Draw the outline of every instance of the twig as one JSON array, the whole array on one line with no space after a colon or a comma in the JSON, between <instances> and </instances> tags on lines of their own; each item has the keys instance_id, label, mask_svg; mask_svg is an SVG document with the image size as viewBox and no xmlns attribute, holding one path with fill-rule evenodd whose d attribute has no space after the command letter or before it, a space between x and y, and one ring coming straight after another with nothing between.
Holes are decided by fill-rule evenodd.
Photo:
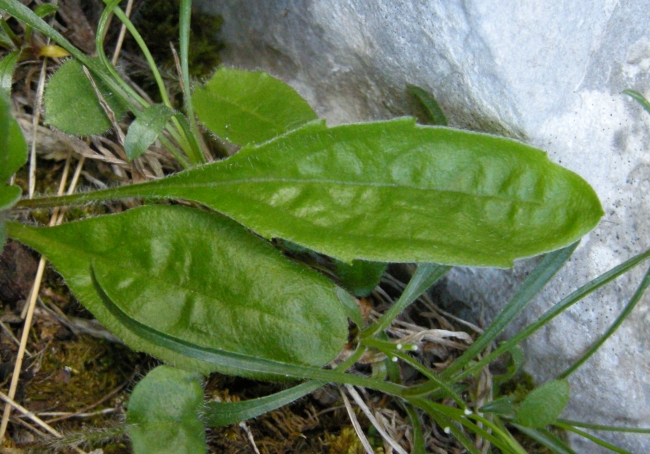
<instances>
[{"instance_id":1,"label":"twig","mask_svg":"<svg viewBox=\"0 0 650 454\"><path fill-rule=\"evenodd\" d=\"M22 335L10 386L8 397L14 399L22 367L22 365L30 332L37 299L39 293L46 262L45 258L41 257L27 307ZM4 440L11 410L11 405L5 405L2 421L0 424L0 440ZM69 171L71 158L71 152L69 152L57 194L62 195L64 191ZM83 156L78 163L72 180L68 189L68 194L73 194L82 168L85 161ZM53 226L61 222L63 218L63 212L59 213L58 207L53 213L49 225Z\"/></svg>"},{"instance_id":2,"label":"twig","mask_svg":"<svg viewBox=\"0 0 650 454\"><path fill-rule=\"evenodd\" d=\"M6 395L0 391L0 398L4 401L10 406L14 408L21 413L26 416L48 432L54 436L58 438L63 438L62 434L43 421L37 416L33 413L20 405ZM77 447L71 447L81 454L87 454Z\"/></svg>"},{"instance_id":3,"label":"twig","mask_svg":"<svg viewBox=\"0 0 650 454\"><path fill-rule=\"evenodd\" d=\"M28 194L28 198L32 199L35 191L36 167L36 131L39 123L45 84L48 60L46 56L43 61L38 83L36 97L36 104L33 117L33 134L30 155Z\"/></svg>"},{"instance_id":4,"label":"twig","mask_svg":"<svg viewBox=\"0 0 650 454\"><path fill-rule=\"evenodd\" d=\"M255 453L256 454L261 454L257 447L252 433L248 427L245 422L241 422L238 424L240 428L242 428L247 435L247 437Z\"/></svg>"},{"instance_id":5,"label":"twig","mask_svg":"<svg viewBox=\"0 0 650 454\"><path fill-rule=\"evenodd\" d=\"M400 454L407 454L405 450L394 440L387 434L382 425L379 424L379 423L363 400L353 386L349 385L345 385L347 390L364 413L369 420L385 440L390 444L392 448Z\"/></svg>"},{"instance_id":6,"label":"twig","mask_svg":"<svg viewBox=\"0 0 650 454\"><path fill-rule=\"evenodd\" d=\"M4 323L0 321L0 326L15 343L19 346L20 346L20 341L15 337L13 333ZM30 356L32 356L30 352L26 350L26 353Z\"/></svg>"},{"instance_id":7,"label":"twig","mask_svg":"<svg viewBox=\"0 0 650 454\"><path fill-rule=\"evenodd\" d=\"M89 71L84 65L83 70L86 76L90 82L95 92L99 102L109 119L114 129L118 139L120 145L124 146L125 139L124 134L119 125L113 111L106 101Z\"/></svg>"},{"instance_id":8,"label":"twig","mask_svg":"<svg viewBox=\"0 0 650 454\"><path fill-rule=\"evenodd\" d=\"M348 398L339 386L339 392L342 398L351 421L354 429L365 450L367 454L374 454L374 451L363 431L353 410Z\"/></svg>"},{"instance_id":9,"label":"twig","mask_svg":"<svg viewBox=\"0 0 650 454\"><path fill-rule=\"evenodd\" d=\"M112 60L112 65L116 65L122 46L126 31L126 27L124 22L121 27L120 32ZM126 7L125 13L128 18L130 16L133 4L133 0L129 0Z\"/></svg>"}]
</instances>

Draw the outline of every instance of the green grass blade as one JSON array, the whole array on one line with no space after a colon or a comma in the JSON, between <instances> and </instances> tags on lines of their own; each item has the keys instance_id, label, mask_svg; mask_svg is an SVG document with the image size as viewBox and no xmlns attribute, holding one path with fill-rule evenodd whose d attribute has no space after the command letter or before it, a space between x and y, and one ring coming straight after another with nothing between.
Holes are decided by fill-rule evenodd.
<instances>
[{"instance_id":1,"label":"green grass blade","mask_svg":"<svg viewBox=\"0 0 650 454\"><path fill-rule=\"evenodd\" d=\"M650 112L650 102L640 93L636 91L628 89L627 89L622 92L622 93L627 95L631 97L637 101L649 114Z\"/></svg>"},{"instance_id":2,"label":"green grass blade","mask_svg":"<svg viewBox=\"0 0 650 454\"><path fill-rule=\"evenodd\" d=\"M610 270L576 290L556 304L533 323L529 325L510 339L499 345L499 347L466 369L455 378L461 379L474 373L481 369L500 356L506 353L517 346L522 341L530 336L574 304L580 301L590 294L606 285L632 269L649 258L650 258L650 249L644 252L635 256Z\"/></svg>"},{"instance_id":3,"label":"green grass blade","mask_svg":"<svg viewBox=\"0 0 650 454\"><path fill-rule=\"evenodd\" d=\"M378 332L383 332L394 320L403 311L449 271L451 267L439 265L431 263L419 263L415 272L398 300L381 316L379 320L362 333L362 337L366 338Z\"/></svg>"},{"instance_id":4,"label":"green grass blade","mask_svg":"<svg viewBox=\"0 0 650 454\"><path fill-rule=\"evenodd\" d=\"M597 437L592 435L573 426L569 424L564 423L559 420L552 424L566 431L572 432L585 438L595 443L600 446L620 454L634 454L630 452Z\"/></svg>"},{"instance_id":5,"label":"green grass blade","mask_svg":"<svg viewBox=\"0 0 650 454\"><path fill-rule=\"evenodd\" d=\"M413 443L412 447L411 454L426 454L426 445L422 428L421 423L416 410L412 405L403 402L403 407L407 413L411 424L412 431Z\"/></svg>"},{"instance_id":6,"label":"green grass blade","mask_svg":"<svg viewBox=\"0 0 650 454\"><path fill-rule=\"evenodd\" d=\"M519 431L525 434L532 439L545 446L553 452L557 454L577 454L568 445L559 438L550 432L544 429L533 429L513 424Z\"/></svg>"},{"instance_id":7,"label":"green grass blade","mask_svg":"<svg viewBox=\"0 0 650 454\"><path fill-rule=\"evenodd\" d=\"M542 289L567 261L577 246L577 242L567 247L547 254L517 290L515 294L503 309L482 334L451 366L444 371L443 376L448 378L466 366L491 343L495 341L497 337Z\"/></svg>"},{"instance_id":8,"label":"green grass blade","mask_svg":"<svg viewBox=\"0 0 650 454\"><path fill-rule=\"evenodd\" d=\"M641 283L630 300L621 313L607 331L571 366L557 377L559 379L563 379L569 376L590 358L611 336L620 326L623 322L631 313L641 299L646 290L650 284L650 267L644 276L644 277Z\"/></svg>"},{"instance_id":9,"label":"green grass blade","mask_svg":"<svg viewBox=\"0 0 650 454\"><path fill-rule=\"evenodd\" d=\"M104 51L104 41L109 23L115 8L119 4L121 0L105 0L106 6L101 15L97 26L96 35L96 51L98 57L105 69L120 86L134 99L143 107L146 107L150 104L143 98L122 79L117 72L113 64L107 58Z\"/></svg>"},{"instance_id":10,"label":"green grass blade","mask_svg":"<svg viewBox=\"0 0 650 454\"><path fill-rule=\"evenodd\" d=\"M204 417L206 424L211 427L218 427L232 424L254 418L268 412L289 404L323 386L323 382L312 380L283 391L267 396L255 399L237 402L210 402L206 404L204 411ZM358 347L357 351L346 360L334 369L344 371L356 363L356 362L366 350Z\"/></svg>"},{"instance_id":11,"label":"green grass blade","mask_svg":"<svg viewBox=\"0 0 650 454\"><path fill-rule=\"evenodd\" d=\"M220 427L238 423L239 422L251 419L289 404L322 387L324 383L315 381L309 381L280 392L264 397L238 402L209 402L205 404L204 413L204 421L207 426L212 427Z\"/></svg>"},{"instance_id":12,"label":"green grass blade","mask_svg":"<svg viewBox=\"0 0 650 454\"><path fill-rule=\"evenodd\" d=\"M593 424L569 420L559 418L556 422L567 424L575 427L584 428L599 431L623 432L628 433L650 434L650 428L632 428L604 425Z\"/></svg>"}]
</instances>

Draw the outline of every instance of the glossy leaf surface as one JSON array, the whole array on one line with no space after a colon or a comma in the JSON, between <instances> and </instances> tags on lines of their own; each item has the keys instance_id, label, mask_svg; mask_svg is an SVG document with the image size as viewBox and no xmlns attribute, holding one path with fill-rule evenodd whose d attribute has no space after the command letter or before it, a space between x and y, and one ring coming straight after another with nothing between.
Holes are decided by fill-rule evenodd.
<instances>
[{"instance_id":1,"label":"glossy leaf surface","mask_svg":"<svg viewBox=\"0 0 650 454\"><path fill-rule=\"evenodd\" d=\"M65 62L50 79L46 89L44 103L47 123L66 133L81 136L99 135L109 130L113 126L104 110L90 81L84 72L82 64L78 60L70 59ZM126 106L96 77L95 82L102 96L118 121L126 111Z\"/></svg>"},{"instance_id":2,"label":"glossy leaf surface","mask_svg":"<svg viewBox=\"0 0 650 454\"><path fill-rule=\"evenodd\" d=\"M594 190L577 175L549 161L545 153L518 142L498 137L439 127L416 126L411 118L386 122L329 127L314 123L258 146L247 146L231 158L184 172L159 181L93 193L75 199L92 200L134 196L182 198L202 203L233 218L266 238L280 237L343 261L357 259L391 262L415 261L459 265L509 267L516 258L532 256L565 246L591 230L602 216L602 209Z\"/></svg>"},{"instance_id":3,"label":"glossy leaf surface","mask_svg":"<svg viewBox=\"0 0 650 454\"><path fill-rule=\"evenodd\" d=\"M206 127L221 138L240 145L263 142L317 119L316 114L302 97L290 86L264 72L253 72L230 69L221 67L216 73L203 87L196 88L192 100L197 116Z\"/></svg>"},{"instance_id":4,"label":"glossy leaf surface","mask_svg":"<svg viewBox=\"0 0 650 454\"><path fill-rule=\"evenodd\" d=\"M152 105L143 110L129 127L125 140L124 147L128 159L133 160L142 154L154 143L174 114L174 111L163 105Z\"/></svg>"},{"instance_id":5,"label":"glossy leaf surface","mask_svg":"<svg viewBox=\"0 0 650 454\"><path fill-rule=\"evenodd\" d=\"M159 366L148 373L135 387L129 399L126 420L128 433L131 438L134 454L154 454L201 453L207 451L204 426L199 417L203 403L203 390L200 375L166 366Z\"/></svg>"},{"instance_id":6,"label":"glossy leaf surface","mask_svg":"<svg viewBox=\"0 0 650 454\"><path fill-rule=\"evenodd\" d=\"M531 392L521 403L513 422L526 427L535 428L545 427L557 419L560 415L568 402L570 392L569 383L565 380L557 380L548 382Z\"/></svg>"},{"instance_id":7,"label":"glossy leaf surface","mask_svg":"<svg viewBox=\"0 0 650 454\"><path fill-rule=\"evenodd\" d=\"M105 307L92 282L91 265L116 304L131 317L155 329L180 339L208 347L288 363L322 366L336 356L347 340L347 321L333 285L319 274L289 261L271 246L236 223L219 215L187 208L164 206L149 206L114 215L85 220L52 228L36 228L14 223L8 225L8 234L44 254L64 277L76 297L108 328L136 350L145 351L173 364L206 370L232 371L192 360L142 339L123 326Z\"/></svg>"}]
</instances>

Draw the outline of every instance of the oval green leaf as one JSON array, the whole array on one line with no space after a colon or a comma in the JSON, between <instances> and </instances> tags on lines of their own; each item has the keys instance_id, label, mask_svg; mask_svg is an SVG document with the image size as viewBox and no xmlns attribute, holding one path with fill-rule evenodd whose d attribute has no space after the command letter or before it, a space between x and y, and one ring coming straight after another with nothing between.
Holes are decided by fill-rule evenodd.
<instances>
[{"instance_id":1,"label":"oval green leaf","mask_svg":"<svg viewBox=\"0 0 650 454\"><path fill-rule=\"evenodd\" d=\"M101 135L113 126L104 110L90 81L83 70L82 64L74 59L68 59L50 79L45 92L44 104L47 123L66 133L79 136ZM100 93L118 120L126 113L126 106L98 78L94 78L95 82Z\"/></svg>"},{"instance_id":2,"label":"oval green leaf","mask_svg":"<svg viewBox=\"0 0 650 454\"><path fill-rule=\"evenodd\" d=\"M264 72L253 72L230 69L221 67L204 86L195 89L192 100L197 116L208 129L220 137L236 144L243 145L263 142L317 119L316 114L302 97L290 86Z\"/></svg>"},{"instance_id":3,"label":"oval green leaf","mask_svg":"<svg viewBox=\"0 0 650 454\"><path fill-rule=\"evenodd\" d=\"M131 438L134 454L154 454L201 453L207 451L205 429L200 417L203 404L203 390L199 374L181 370L166 366L159 366L148 373L135 387L128 401L128 409L126 417L127 431Z\"/></svg>"},{"instance_id":4,"label":"oval green leaf","mask_svg":"<svg viewBox=\"0 0 650 454\"><path fill-rule=\"evenodd\" d=\"M127 157L130 162L144 153L156 140L174 114L173 110L163 105L151 105L141 112L129 127L125 140L124 146Z\"/></svg>"},{"instance_id":5,"label":"oval green leaf","mask_svg":"<svg viewBox=\"0 0 650 454\"><path fill-rule=\"evenodd\" d=\"M539 428L547 426L557 419L561 414L568 402L570 391L569 383L565 380L549 381L533 391L524 399L520 405L513 422L522 426L533 428Z\"/></svg>"},{"instance_id":6,"label":"oval green leaf","mask_svg":"<svg viewBox=\"0 0 650 454\"><path fill-rule=\"evenodd\" d=\"M287 260L277 250L236 223L220 215L182 207L149 206L114 215L85 220L51 228L36 228L8 222L8 234L44 254L64 277L76 297L108 328L135 350L144 351L180 367L193 367L197 370L241 374L241 371L193 360L140 338L121 324L104 305L93 285L91 265L120 306L129 316L155 329L185 341L216 349L293 364L323 366L337 355L347 340L347 321L334 285L319 274Z\"/></svg>"},{"instance_id":7,"label":"oval green leaf","mask_svg":"<svg viewBox=\"0 0 650 454\"><path fill-rule=\"evenodd\" d=\"M597 224L603 212L594 190L578 175L549 161L545 153L516 141L494 136L440 127L417 126L411 118L327 128L321 123L313 123L264 144L246 147L229 159L177 174L163 180L95 193L83 198L87 200L135 196L181 198L202 203L233 218L266 238L279 237L347 262L357 259L388 262L431 262L454 265L510 267L514 259L532 256L560 248L577 240Z\"/></svg>"}]
</instances>

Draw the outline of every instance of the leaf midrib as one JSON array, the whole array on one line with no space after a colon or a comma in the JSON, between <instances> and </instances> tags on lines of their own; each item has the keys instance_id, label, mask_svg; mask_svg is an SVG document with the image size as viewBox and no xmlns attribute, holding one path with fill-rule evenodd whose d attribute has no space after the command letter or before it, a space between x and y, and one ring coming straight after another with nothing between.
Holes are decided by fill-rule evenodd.
<instances>
[{"instance_id":1,"label":"leaf midrib","mask_svg":"<svg viewBox=\"0 0 650 454\"><path fill-rule=\"evenodd\" d=\"M281 178L247 178L243 179L195 183L172 183L166 182L154 190L181 189L197 189L203 187L212 187L232 185L260 184L267 183L289 183L312 184L319 184L337 186L363 186L385 188L401 188L429 192L457 194L469 197L473 197L534 205L539 206L545 205L543 201L520 199L511 199L495 195L483 194L477 194L449 189L431 188L394 183L366 182L344 181L339 180L319 179ZM184 198L180 194L175 197Z\"/></svg>"}]
</instances>

